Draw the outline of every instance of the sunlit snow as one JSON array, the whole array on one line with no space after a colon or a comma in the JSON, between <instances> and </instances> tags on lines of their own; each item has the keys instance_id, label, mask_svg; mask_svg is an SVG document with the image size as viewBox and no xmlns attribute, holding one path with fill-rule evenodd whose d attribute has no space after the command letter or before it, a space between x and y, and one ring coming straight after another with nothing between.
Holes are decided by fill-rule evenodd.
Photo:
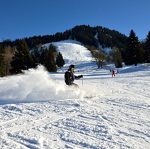
<instances>
[{"instance_id":1,"label":"sunlit snow","mask_svg":"<svg viewBox=\"0 0 150 149\"><path fill-rule=\"evenodd\" d=\"M41 65L34 69L30 69L23 74L0 78L0 149L63 149L87 149L85 148L98 149L149 149L150 145L150 72L150 66L143 64L136 66L125 66L117 70L120 71L112 78L110 70L114 68L113 64L106 65L103 69L98 69L94 61L91 57L91 53L80 43L72 40L58 42L53 43L62 54L66 63L63 68L59 69L57 73L50 73ZM75 64L75 75L83 74L83 78L74 82L79 85L79 89L67 87L64 82L64 73L70 64ZM48 46L49 44L44 45Z\"/></svg>"}]
</instances>

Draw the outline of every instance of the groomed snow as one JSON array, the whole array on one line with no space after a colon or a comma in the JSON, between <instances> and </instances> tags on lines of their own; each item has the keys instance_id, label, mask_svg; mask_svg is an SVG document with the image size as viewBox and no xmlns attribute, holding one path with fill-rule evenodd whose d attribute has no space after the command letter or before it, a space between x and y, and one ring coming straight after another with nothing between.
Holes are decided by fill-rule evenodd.
<instances>
[{"instance_id":1,"label":"groomed snow","mask_svg":"<svg viewBox=\"0 0 150 149\"><path fill-rule=\"evenodd\" d=\"M150 67L145 64L136 66L125 66L119 70L119 73L114 77L111 76L110 69L114 68L114 65L108 65L102 69L98 69L92 59L89 51L78 42L69 40L53 43L57 46L57 50L61 52L65 60L66 65L56 73L48 73L43 66L39 66L35 69L25 70L23 75L18 75L0 78L0 148L3 149L71 149L84 149L88 148L95 149L148 149L150 148L150 76ZM83 74L83 79L74 81L79 85L80 89L73 89L66 86L64 82L64 71L67 70L70 64L76 64L75 75Z\"/></svg>"}]
</instances>

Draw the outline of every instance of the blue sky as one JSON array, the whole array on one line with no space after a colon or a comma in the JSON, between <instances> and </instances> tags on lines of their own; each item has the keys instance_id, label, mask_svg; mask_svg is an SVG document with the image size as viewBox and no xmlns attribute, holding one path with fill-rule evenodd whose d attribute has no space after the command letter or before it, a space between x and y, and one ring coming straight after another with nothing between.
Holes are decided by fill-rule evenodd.
<instances>
[{"instance_id":1,"label":"blue sky","mask_svg":"<svg viewBox=\"0 0 150 149\"><path fill-rule=\"evenodd\" d=\"M58 32L63 32L72 28L78 25L89 25L93 27L96 26L102 26L107 28L116 30L123 34L128 36L132 28L139 39L145 39L147 35L150 30L150 20L149 16L150 12L149 5L150 7L150 0L0 0L0 41L8 39L12 40L19 39L26 37L29 37L41 35L41 36L46 35L52 35Z\"/></svg>"}]
</instances>

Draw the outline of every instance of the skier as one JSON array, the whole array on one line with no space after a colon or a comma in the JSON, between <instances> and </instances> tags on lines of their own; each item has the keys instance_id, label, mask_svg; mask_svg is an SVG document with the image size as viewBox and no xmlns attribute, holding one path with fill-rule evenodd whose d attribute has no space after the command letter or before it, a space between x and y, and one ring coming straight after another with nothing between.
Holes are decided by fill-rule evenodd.
<instances>
[{"instance_id":1,"label":"skier","mask_svg":"<svg viewBox=\"0 0 150 149\"><path fill-rule=\"evenodd\" d=\"M116 71L112 70L112 77L115 77L115 72Z\"/></svg>"},{"instance_id":2,"label":"skier","mask_svg":"<svg viewBox=\"0 0 150 149\"><path fill-rule=\"evenodd\" d=\"M83 77L83 75L79 75L79 76L74 75L74 71L75 67L74 65L70 65L68 71L65 72L65 76L63 77L65 77L65 81L66 85L71 86L69 85L73 86L72 85L77 87L78 85L74 83L73 83L75 79L79 79Z\"/></svg>"}]
</instances>

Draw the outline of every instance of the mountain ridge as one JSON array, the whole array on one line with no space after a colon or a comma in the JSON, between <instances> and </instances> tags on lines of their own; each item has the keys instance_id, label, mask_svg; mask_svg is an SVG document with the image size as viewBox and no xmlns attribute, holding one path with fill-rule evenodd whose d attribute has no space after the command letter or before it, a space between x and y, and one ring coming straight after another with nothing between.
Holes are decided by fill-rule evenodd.
<instances>
[{"instance_id":1,"label":"mountain ridge","mask_svg":"<svg viewBox=\"0 0 150 149\"><path fill-rule=\"evenodd\" d=\"M35 36L27 38L23 38L27 43L30 49L34 48L35 47L40 44L44 44L52 42L56 42L58 41L70 39L79 41L80 42L85 45L93 46L97 48L99 48L99 43L103 48L110 47L114 47L122 48L126 47L127 43L127 36L126 36L115 30L111 30L111 29L100 26L92 27L88 25L78 25L74 27L63 32L57 32L57 33L53 35ZM9 45L11 46L19 44L17 43L22 39L17 39L14 41L6 40L0 43L0 44L5 45Z\"/></svg>"}]
</instances>

